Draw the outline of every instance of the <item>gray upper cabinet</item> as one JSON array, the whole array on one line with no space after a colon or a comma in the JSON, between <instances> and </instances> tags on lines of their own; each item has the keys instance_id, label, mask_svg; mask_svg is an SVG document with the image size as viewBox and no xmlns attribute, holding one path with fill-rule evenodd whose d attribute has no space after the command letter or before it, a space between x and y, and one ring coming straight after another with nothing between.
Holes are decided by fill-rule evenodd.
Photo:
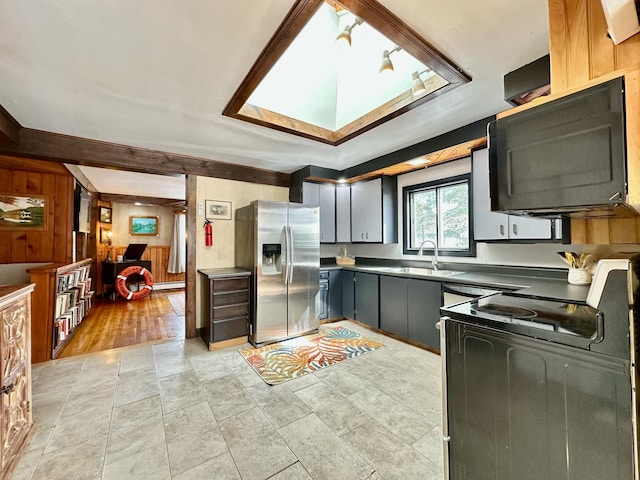
<instances>
[{"instance_id":1,"label":"gray upper cabinet","mask_svg":"<svg viewBox=\"0 0 640 480\"><path fill-rule=\"evenodd\" d=\"M489 162L488 149L473 151L472 158L473 202L474 206L474 237L476 241L491 240L523 240L540 239L551 240L552 236L551 220L521 217L499 213L491 211L490 185L489 178Z\"/></svg>"},{"instance_id":2,"label":"gray upper cabinet","mask_svg":"<svg viewBox=\"0 0 640 480\"><path fill-rule=\"evenodd\" d=\"M351 188L347 185L343 185L341 186L336 186L336 210L336 242L351 242Z\"/></svg>"},{"instance_id":3,"label":"gray upper cabinet","mask_svg":"<svg viewBox=\"0 0 640 480\"><path fill-rule=\"evenodd\" d=\"M351 185L351 224L352 242L379 243L397 243L397 188L396 177L385 177L355 183Z\"/></svg>"},{"instance_id":4,"label":"gray upper cabinet","mask_svg":"<svg viewBox=\"0 0 640 480\"><path fill-rule=\"evenodd\" d=\"M302 203L310 205L318 205L320 214L320 243L336 243L336 196L335 185L326 183L320 184L309 182L303 182L302 187Z\"/></svg>"}]
</instances>

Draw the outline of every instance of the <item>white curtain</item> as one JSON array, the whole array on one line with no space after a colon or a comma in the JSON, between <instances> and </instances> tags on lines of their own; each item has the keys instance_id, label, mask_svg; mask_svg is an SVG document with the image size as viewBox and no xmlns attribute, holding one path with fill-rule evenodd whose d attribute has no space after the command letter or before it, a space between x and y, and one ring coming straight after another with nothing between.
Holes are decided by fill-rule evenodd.
<instances>
[{"instance_id":1,"label":"white curtain","mask_svg":"<svg viewBox=\"0 0 640 480\"><path fill-rule=\"evenodd\" d=\"M186 271L186 215L183 213L176 213L174 216L174 226L171 240L167 273L181 273Z\"/></svg>"}]
</instances>

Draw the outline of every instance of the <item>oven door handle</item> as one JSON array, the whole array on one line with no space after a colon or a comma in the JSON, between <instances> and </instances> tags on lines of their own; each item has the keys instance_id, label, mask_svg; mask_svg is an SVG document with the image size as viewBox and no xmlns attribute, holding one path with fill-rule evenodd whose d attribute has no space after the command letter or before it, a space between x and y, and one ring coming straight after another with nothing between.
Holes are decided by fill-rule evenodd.
<instances>
[{"instance_id":1,"label":"oven door handle","mask_svg":"<svg viewBox=\"0 0 640 480\"><path fill-rule=\"evenodd\" d=\"M598 343L602 341L604 337L604 316L602 312L598 312L596 315L596 330L595 334L591 338L589 343Z\"/></svg>"}]
</instances>

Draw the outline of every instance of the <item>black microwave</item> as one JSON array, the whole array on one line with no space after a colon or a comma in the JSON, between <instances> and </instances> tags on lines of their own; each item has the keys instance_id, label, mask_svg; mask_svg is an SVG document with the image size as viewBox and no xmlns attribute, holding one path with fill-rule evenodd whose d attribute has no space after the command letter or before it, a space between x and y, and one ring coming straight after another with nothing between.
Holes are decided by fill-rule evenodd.
<instances>
[{"instance_id":1,"label":"black microwave","mask_svg":"<svg viewBox=\"0 0 640 480\"><path fill-rule=\"evenodd\" d=\"M626 216L638 214L625 204L627 194L624 78L620 77L551 101L498 119L488 126L492 210L521 215L556 217L561 215L580 216Z\"/></svg>"}]
</instances>

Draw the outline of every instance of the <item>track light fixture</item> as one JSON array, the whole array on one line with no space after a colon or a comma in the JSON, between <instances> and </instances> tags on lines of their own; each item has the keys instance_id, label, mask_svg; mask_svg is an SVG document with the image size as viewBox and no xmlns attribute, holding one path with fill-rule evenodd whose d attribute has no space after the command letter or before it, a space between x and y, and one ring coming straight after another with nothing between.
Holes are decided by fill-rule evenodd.
<instances>
[{"instance_id":1,"label":"track light fixture","mask_svg":"<svg viewBox=\"0 0 640 480\"><path fill-rule=\"evenodd\" d=\"M353 24L346 26L344 30L336 37L336 43L342 45L346 45L351 46L351 31L357 26L363 23L363 22L360 18L356 18Z\"/></svg>"},{"instance_id":2,"label":"track light fixture","mask_svg":"<svg viewBox=\"0 0 640 480\"><path fill-rule=\"evenodd\" d=\"M396 46L395 48L390 51L388 50L384 50L382 56L382 60L379 71L380 73L387 72L393 72L394 68L392 63L390 59L391 54L401 50L401 48Z\"/></svg>"},{"instance_id":3,"label":"track light fixture","mask_svg":"<svg viewBox=\"0 0 640 480\"><path fill-rule=\"evenodd\" d=\"M420 75L430 71L430 69L426 69L418 73L417 71L412 73L412 79L411 88L413 97L418 97L426 93L426 87L423 81L421 80Z\"/></svg>"}]
</instances>

